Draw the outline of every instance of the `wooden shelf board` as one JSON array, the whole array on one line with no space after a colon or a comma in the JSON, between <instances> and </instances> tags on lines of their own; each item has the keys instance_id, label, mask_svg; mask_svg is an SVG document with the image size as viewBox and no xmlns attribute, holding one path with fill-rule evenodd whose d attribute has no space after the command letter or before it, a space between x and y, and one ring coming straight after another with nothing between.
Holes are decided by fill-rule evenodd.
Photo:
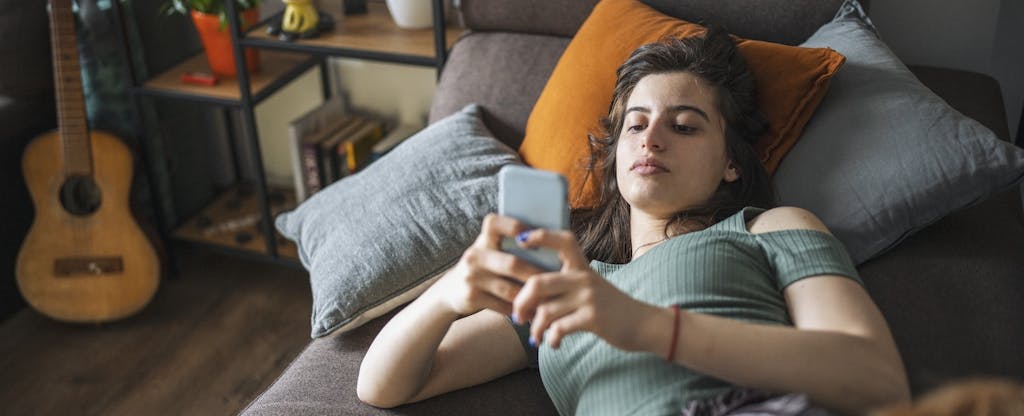
<instances>
[{"instance_id":1,"label":"wooden shelf board","mask_svg":"<svg viewBox=\"0 0 1024 416\"><path fill-rule=\"evenodd\" d=\"M198 214L182 223L172 234L178 239L222 246L254 252L266 256L266 243L258 221L259 213L258 195L256 191L242 192L236 188L221 194ZM280 203L274 204L272 199L271 212L273 216L296 207L294 192L288 189L271 189L267 192L282 196ZM277 237L277 250L280 257L294 259L298 259L296 244L274 232ZM235 238L243 232L252 237L246 241L240 242Z\"/></svg>"},{"instance_id":2,"label":"wooden shelf board","mask_svg":"<svg viewBox=\"0 0 1024 416\"><path fill-rule=\"evenodd\" d=\"M220 77L219 82L213 86L196 85L183 83L180 79L181 75L186 72L211 72L204 53L199 53L144 83L144 88L154 90L167 91L175 93L229 100L241 100L237 78ZM304 54L288 53L266 50L259 51L260 65L259 71L250 74L250 91L253 96L258 95L261 91L290 70L303 63L309 57Z\"/></svg>"},{"instance_id":3,"label":"wooden shelf board","mask_svg":"<svg viewBox=\"0 0 1024 416\"><path fill-rule=\"evenodd\" d=\"M333 30L311 39L298 39L294 43L322 48L342 50L353 50L423 57L433 59L435 55L434 34L431 28L414 30L399 28L392 19L383 3L369 2L367 14L344 16L339 7L319 8L334 18L335 26ZM284 45L289 44L266 32L266 25L261 25L250 31L246 37L268 41L279 42ZM446 38L447 48L451 47L465 29L448 25L446 29Z\"/></svg>"}]
</instances>

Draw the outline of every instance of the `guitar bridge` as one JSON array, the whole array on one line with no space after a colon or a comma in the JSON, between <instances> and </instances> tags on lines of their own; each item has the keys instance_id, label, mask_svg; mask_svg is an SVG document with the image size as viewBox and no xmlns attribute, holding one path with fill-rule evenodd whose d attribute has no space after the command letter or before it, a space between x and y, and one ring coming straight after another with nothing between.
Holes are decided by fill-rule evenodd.
<instances>
[{"instance_id":1,"label":"guitar bridge","mask_svg":"<svg viewBox=\"0 0 1024 416\"><path fill-rule=\"evenodd\" d=\"M81 257L59 258L54 260L54 275L58 277L72 277L78 275L88 275L95 276L109 274L119 274L124 272L123 258L119 256L97 257L89 256L91 257Z\"/></svg>"}]
</instances>

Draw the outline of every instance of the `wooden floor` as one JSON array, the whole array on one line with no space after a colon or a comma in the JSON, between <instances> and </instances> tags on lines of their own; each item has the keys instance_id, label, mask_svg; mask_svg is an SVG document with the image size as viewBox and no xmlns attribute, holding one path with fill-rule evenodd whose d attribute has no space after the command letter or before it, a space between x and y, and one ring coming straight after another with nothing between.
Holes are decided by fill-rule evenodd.
<instances>
[{"instance_id":1,"label":"wooden floor","mask_svg":"<svg viewBox=\"0 0 1024 416\"><path fill-rule=\"evenodd\" d=\"M180 270L176 278L165 279L152 303L140 314L123 321L101 325L77 326L54 322L27 308L0 324L0 414L11 415L234 415L269 385L309 341L309 317L311 298L306 274L300 270L254 262L196 249L178 250Z\"/></svg>"}]
</instances>

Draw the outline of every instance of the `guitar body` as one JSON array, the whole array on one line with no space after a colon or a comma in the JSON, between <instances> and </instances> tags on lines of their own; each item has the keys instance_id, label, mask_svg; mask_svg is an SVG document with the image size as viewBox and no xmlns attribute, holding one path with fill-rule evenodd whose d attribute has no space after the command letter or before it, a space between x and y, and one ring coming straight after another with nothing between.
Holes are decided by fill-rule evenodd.
<instances>
[{"instance_id":1,"label":"guitar body","mask_svg":"<svg viewBox=\"0 0 1024 416\"><path fill-rule=\"evenodd\" d=\"M96 130L88 133L93 165L91 176L68 175L63 163L60 134L55 131L37 138L29 144L23 156L23 173L35 207L35 218L18 256L16 270L17 282L21 292L31 306L46 315L58 320L70 322L104 322L132 315L144 307L154 295L159 283L159 260L150 242L135 221L130 209L129 199L132 175L132 156L129 149L116 137Z\"/></svg>"}]
</instances>

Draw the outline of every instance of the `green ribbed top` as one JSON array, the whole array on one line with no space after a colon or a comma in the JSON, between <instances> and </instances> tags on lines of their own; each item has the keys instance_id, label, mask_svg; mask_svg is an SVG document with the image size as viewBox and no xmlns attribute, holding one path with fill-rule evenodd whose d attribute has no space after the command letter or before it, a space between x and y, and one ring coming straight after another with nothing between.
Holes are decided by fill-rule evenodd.
<instances>
[{"instance_id":1,"label":"green ribbed top","mask_svg":"<svg viewBox=\"0 0 1024 416\"><path fill-rule=\"evenodd\" d=\"M783 288L803 278L824 274L846 276L862 284L856 270L843 245L831 235L813 230L789 230L752 234L746 229L746 222L765 210L750 207L704 230L681 235L664 242L629 264L609 264L592 260L591 266L619 289L637 299L651 304L667 306L677 304L690 311L726 317L749 322L783 325L792 325L784 298ZM645 415L678 414L689 401L713 396L733 387L728 383L683 367L666 363L663 357L649 353L624 352L613 347L589 332L578 332L565 337L557 351L544 343L539 350L539 366L544 386L561 415ZM537 359L537 350L526 345L526 327L516 327L525 348ZM687 336L684 329L679 336Z\"/></svg>"}]
</instances>

